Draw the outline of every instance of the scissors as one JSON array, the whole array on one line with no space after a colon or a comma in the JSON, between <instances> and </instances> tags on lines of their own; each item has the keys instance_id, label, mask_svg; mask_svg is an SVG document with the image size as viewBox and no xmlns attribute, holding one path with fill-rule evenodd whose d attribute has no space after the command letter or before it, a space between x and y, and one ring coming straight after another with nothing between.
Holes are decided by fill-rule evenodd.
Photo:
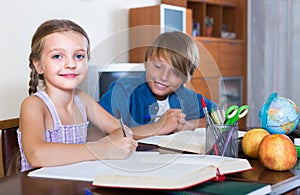
<instances>
[{"instance_id":1,"label":"scissors","mask_svg":"<svg viewBox=\"0 0 300 195\"><path fill-rule=\"evenodd\" d=\"M225 124L229 125L233 125L234 124L240 119L247 115L248 111L248 105L244 105L240 107L236 106L238 105L233 105L228 108L227 109L225 115L226 115L226 119Z\"/></svg>"}]
</instances>

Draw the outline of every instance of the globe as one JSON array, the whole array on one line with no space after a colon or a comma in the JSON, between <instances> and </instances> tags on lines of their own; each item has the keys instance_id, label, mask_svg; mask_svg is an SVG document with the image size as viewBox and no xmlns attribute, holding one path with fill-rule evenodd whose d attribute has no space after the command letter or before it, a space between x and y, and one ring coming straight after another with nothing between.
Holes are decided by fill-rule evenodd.
<instances>
[{"instance_id":1,"label":"globe","mask_svg":"<svg viewBox=\"0 0 300 195\"><path fill-rule=\"evenodd\" d=\"M259 117L262 127L263 128L267 130L272 134L289 134L294 131L297 126L299 122L299 112L298 108L295 103L291 100L285 97L279 97L276 93L272 93L268 98L264 104L262 106L259 112Z\"/></svg>"}]
</instances>

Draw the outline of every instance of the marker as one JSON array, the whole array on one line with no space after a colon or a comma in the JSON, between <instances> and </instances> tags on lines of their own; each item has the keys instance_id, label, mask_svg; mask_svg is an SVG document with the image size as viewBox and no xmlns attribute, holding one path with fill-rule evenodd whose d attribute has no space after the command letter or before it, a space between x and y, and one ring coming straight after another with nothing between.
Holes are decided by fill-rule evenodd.
<instances>
[{"instance_id":1,"label":"marker","mask_svg":"<svg viewBox=\"0 0 300 195\"><path fill-rule=\"evenodd\" d=\"M212 108L211 111L211 115L216 125L217 123L218 125L221 124L221 120L218 115L216 111Z\"/></svg>"},{"instance_id":2,"label":"marker","mask_svg":"<svg viewBox=\"0 0 300 195\"><path fill-rule=\"evenodd\" d=\"M201 101L203 110L206 120L208 124L213 125L214 123L210 116L209 115L206 105L204 98L202 96Z\"/></svg>"}]
</instances>

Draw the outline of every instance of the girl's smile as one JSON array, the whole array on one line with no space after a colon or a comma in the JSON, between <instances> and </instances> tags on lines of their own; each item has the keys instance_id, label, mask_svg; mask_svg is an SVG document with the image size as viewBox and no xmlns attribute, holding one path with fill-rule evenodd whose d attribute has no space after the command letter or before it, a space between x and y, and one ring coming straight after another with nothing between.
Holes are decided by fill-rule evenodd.
<instances>
[{"instance_id":1,"label":"girl's smile","mask_svg":"<svg viewBox=\"0 0 300 195\"><path fill-rule=\"evenodd\" d=\"M61 76L65 78L75 78L79 75L75 73L67 73L65 74L58 74Z\"/></svg>"}]
</instances>

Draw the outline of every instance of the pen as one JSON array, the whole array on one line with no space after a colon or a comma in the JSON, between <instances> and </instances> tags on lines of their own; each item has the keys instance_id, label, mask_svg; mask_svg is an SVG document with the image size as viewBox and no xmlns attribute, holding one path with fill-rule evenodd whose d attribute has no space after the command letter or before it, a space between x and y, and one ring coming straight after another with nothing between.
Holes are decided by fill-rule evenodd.
<instances>
[{"instance_id":1,"label":"pen","mask_svg":"<svg viewBox=\"0 0 300 195\"><path fill-rule=\"evenodd\" d=\"M213 144L213 148L215 155L219 156L218 148L216 144Z\"/></svg>"},{"instance_id":2,"label":"pen","mask_svg":"<svg viewBox=\"0 0 300 195\"><path fill-rule=\"evenodd\" d=\"M161 115L147 115L143 117L146 119L152 119L150 120L161 117Z\"/></svg>"},{"instance_id":3,"label":"pen","mask_svg":"<svg viewBox=\"0 0 300 195\"><path fill-rule=\"evenodd\" d=\"M86 187L85 186L84 191L85 195L92 195L92 192Z\"/></svg>"},{"instance_id":4,"label":"pen","mask_svg":"<svg viewBox=\"0 0 300 195\"><path fill-rule=\"evenodd\" d=\"M224 118L221 112L221 109L218 107L216 107L216 112L218 117L220 121L220 124L223 124L224 123L225 117ZM225 116L225 115L224 114L224 116Z\"/></svg>"},{"instance_id":5,"label":"pen","mask_svg":"<svg viewBox=\"0 0 300 195\"><path fill-rule=\"evenodd\" d=\"M226 117L225 114L225 109L223 105L222 105L220 110L221 112L221 113L223 120L223 124L224 122Z\"/></svg>"},{"instance_id":6,"label":"pen","mask_svg":"<svg viewBox=\"0 0 300 195\"><path fill-rule=\"evenodd\" d=\"M123 132L124 137L126 137L126 133L124 128L124 124L120 113L119 110L116 110L116 118L119 120L120 126Z\"/></svg>"},{"instance_id":7,"label":"pen","mask_svg":"<svg viewBox=\"0 0 300 195\"><path fill-rule=\"evenodd\" d=\"M234 126L233 128L232 126L228 135L225 143L223 152L222 153L222 158L224 156L229 144L231 141L233 134L233 133L235 130Z\"/></svg>"}]
</instances>

